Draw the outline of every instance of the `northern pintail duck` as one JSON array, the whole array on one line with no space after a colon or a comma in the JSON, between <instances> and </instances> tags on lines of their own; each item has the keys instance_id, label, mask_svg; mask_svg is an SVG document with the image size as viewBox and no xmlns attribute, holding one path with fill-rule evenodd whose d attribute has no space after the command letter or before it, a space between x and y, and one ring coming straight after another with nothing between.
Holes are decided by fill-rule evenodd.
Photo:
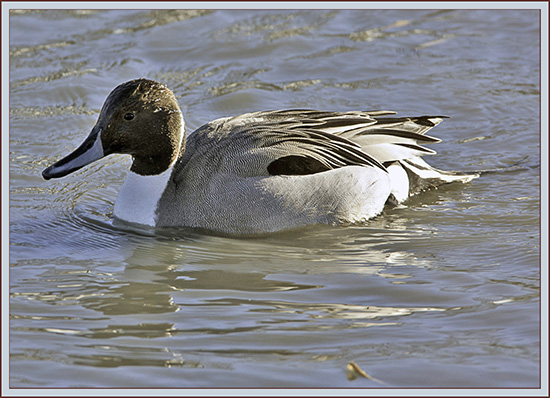
<instances>
[{"instance_id":1,"label":"northern pintail duck","mask_svg":"<svg viewBox=\"0 0 550 398\"><path fill-rule=\"evenodd\" d=\"M426 163L420 156L436 153L422 145L441 141L424 133L441 122L443 116L394 117L395 112L380 111L329 112L309 110L282 110L257 112L217 119L200 127L186 138L184 119L175 95L167 86L148 79L137 79L119 85L107 97L96 124L87 138L76 150L43 171L45 179L62 177L112 153L131 154L133 162L114 206L114 216L125 221L153 226L185 226L236 234L264 233L317 223L330 224L362 222L380 214L387 204L396 204L427 188L453 182L468 182L479 175L437 170Z\"/></svg>"}]
</instances>

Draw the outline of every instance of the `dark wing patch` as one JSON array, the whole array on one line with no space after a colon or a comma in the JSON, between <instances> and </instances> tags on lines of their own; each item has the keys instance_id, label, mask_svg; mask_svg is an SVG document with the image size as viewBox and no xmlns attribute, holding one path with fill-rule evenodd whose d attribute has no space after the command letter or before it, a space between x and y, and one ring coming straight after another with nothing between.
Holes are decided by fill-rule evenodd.
<instances>
[{"instance_id":1,"label":"dark wing patch","mask_svg":"<svg viewBox=\"0 0 550 398\"><path fill-rule=\"evenodd\" d=\"M267 169L270 175L308 175L330 170L332 169L318 160L311 157L292 155L290 155L277 159L268 165Z\"/></svg>"}]
</instances>

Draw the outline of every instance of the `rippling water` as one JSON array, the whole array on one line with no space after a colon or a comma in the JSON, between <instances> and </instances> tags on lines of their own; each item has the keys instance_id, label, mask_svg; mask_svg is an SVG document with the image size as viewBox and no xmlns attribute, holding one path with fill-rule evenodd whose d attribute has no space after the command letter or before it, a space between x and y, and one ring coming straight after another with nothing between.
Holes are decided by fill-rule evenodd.
<instances>
[{"instance_id":1,"label":"rippling water","mask_svg":"<svg viewBox=\"0 0 550 398\"><path fill-rule=\"evenodd\" d=\"M10 208L10 387L317 387L360 388L430 387L538 388L540 381L540 160L539 11L533 10L11 10L10 21ZM46 182L39 176L42 169L76 147L92 127L106 95L117 84L136 77L148 77L168 84L179 99L190 131L215 118L256 110L288 108L310 108L326 110L389 109L404 115L440 114L452 116L432 132L443 140L430 162L438 168L460 170L505 169L521 161L521 168L486 175L466 185L455 185L426 193L362 226L314 226L295 231L244 239L207 235L180 229L158 231L130 229L111 220L112 207L130 160L120 155L108 158L65 178ZM374 378L347 379L346 366L352 361Z\"/></svg>"}]
</instances>

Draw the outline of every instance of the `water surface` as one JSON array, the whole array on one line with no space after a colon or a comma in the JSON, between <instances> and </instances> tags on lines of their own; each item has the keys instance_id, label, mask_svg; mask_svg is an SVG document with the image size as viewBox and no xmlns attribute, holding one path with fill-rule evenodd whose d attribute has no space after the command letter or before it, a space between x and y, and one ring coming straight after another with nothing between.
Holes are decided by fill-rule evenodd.
<instances>
[{"instance_id":1,"label":"water surface","mask_svg":"<svg viewBox=\"0 0 550 398\"><path fill-rule=\"evenodd\" d=\"M536 388L540 382L540 259L539 12L532 10L119 10L13 10L10 15L10 325L10 386L18 388L71 387L310 387L367 388L441 387ZM362 226L313 226L296 231L249 238L215 236L184 230L149 231L125 228L112 220L112 207L131 159L114 155L61 180L44 181L39 172L78 145L92 127L105 97L118 83L138 77L147 77L167 83L178 97L190 131L215 118L266 109L307 108L326 110L383 109L398 111L400 115L451 115L432 134L444 140L433 147L439 154L429 160L434 166L452 170L504 169L521 161L520 170L490 174L465 185L454 185L426 193ZM353 361L378 381L362 378L347 380L346 365Z\"/></svg>"}]
</instances>

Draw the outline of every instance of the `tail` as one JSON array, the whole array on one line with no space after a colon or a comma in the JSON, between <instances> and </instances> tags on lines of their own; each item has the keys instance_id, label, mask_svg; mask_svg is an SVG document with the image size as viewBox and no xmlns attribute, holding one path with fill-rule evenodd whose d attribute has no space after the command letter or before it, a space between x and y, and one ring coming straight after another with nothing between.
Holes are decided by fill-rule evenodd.
<instances>
[{"instance_id":1,"label":"tail","mask_svg":"<svg viewBox=\"0 0 550 398\"><path fill-rule=\"evenodd\" d=\"M506 172L513 172L529 170L541 166L537 164L531 165L524 164L529 157L525 157L514 163L506 167L493 169L478 170L465 172L459 171L445 171L437 169L431 166L419 157L400 160L399 163L406 172L409 179L409 196L411 196L428 189L437 187L444 184L456 182L466 183L483 175Z\"/></svg>"},{"instance_id":2,"label":"tail","mask_svg":"<svg viewBox=\"0 0 550 398\"><path fill-rule=\"evenodd\" d=\"M409 180L409 196L412 196L418 193L444 184L456 182L467 183L480 176L482 172L471 172L449 171L445 171L437 169L431 166L419 157L400 160L399 162L406 172Z\"/></svg>"}]
</instances>

